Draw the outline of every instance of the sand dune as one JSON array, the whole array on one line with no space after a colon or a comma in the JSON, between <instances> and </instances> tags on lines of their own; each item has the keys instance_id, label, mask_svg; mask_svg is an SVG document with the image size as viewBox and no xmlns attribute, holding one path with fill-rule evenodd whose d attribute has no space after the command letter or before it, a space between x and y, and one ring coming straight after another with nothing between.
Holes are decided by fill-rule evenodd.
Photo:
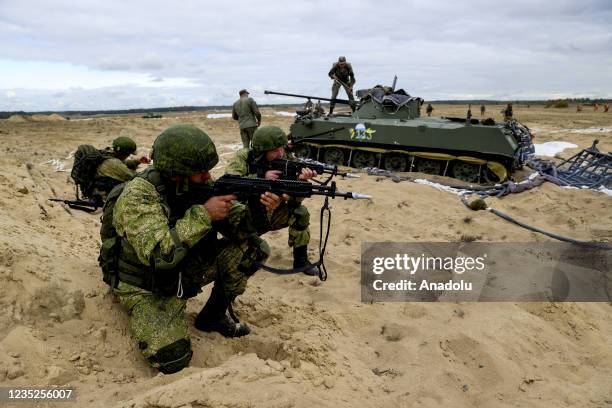
<instances>
[{"instance_id":1,"label":"sand dune","mask_svg":"<svg viewBox=\"0 0 612 408\"><path fill-rule=\"evenodd\" d=\"M107 407L355 407L548 407L552 406L601 407L611 405L612 351L612 316L609 303L405 303L366 304L360 303L360 246L362 241L458 241L468 236L480 241L544 242L550 239L509 224L487 212L471 212L455 195L429 186L362 174L360 179L337 180L340 189L373 194L372 201L333 201L332 229L326 262L330 278L325 283L300 275L282 277L258 271L234 309L254 330L248 337L230 340L190 328L195 355L189 368L172 375L162 375L147 366L130 337L126 314L108 293L96 261L99 248L99 214L86 214L46 200L50 197L73 197L74 187L67 172L58 172L48 163L57 160L71 168L69 156L81 142L105 147L115 136L130 135L143 148L149 148L155 137L171 123L192 122L210 134L219 148L221 163L227 163L239 142L239 132L232 118L207 119L205 113L166 114L161 121L150 121L134 116L114 116L82 121L23 122L12 119L0 122L0 228L0 384L14 386L66 385L77 389L78 406ZM612 242L612 198L600 192L566 189L546 183L539 188L500 199L488 199L488 204L523 221L560 234L586 240ZM515 116L538 131L536 142L563 141L578 145L559 154L567 158L599 137L602 150L612 149L612 133L578 133L572 129L611 128L612 114L563 111L515 106ZM269 264L289 267L291 260L286 231L266 234L274 250ZM322 199L308 199L315 247L318 243L318 210ZM464 107L434 105L434 115L464 116ZM187 311L191 322L211 290L188 302ZM289 128L291 117L266 117L263 122Z\"/></svg>"}]
</instances>

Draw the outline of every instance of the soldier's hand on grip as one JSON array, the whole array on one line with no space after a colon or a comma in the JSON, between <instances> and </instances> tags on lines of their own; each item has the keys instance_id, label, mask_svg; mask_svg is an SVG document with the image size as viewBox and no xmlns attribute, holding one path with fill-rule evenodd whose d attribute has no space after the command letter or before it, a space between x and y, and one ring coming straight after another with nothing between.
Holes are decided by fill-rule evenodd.
<instances>
[{"instance_id":1,"label":"soldier's hand on grip","mask_svg":"<svg viewBox=\"0 0 612 408\"><path fill-rule=\"evenodd\" d=\"M282 171L278 170L267 170L264 177L266 179L272 180L279 179L282 174Z\"/></svg>"},{"instance_id":2,"label":"soldier's hand on grip","mask_svg":"<svg viewBox=\"0 0 612 408\"><path fill-rule=\"evenodd\" d=\"M289 201L289 196L284 193L282 197L270 192L266 192L260 196L260 201L266 208L268 212L273 211L284 201Z\"/></svg>"},{"instance_id":3,"label":"soldier's hand on grip","mask_svg":"<svg viewBox=\"0 0 612 408\"><path fill-rule=\"evenodd\" d=\"M212 221L219 221L224 219L228 216L232 201L236 200L237 197L234 195L224 195L222 196L214 196L207 200L203 205L208 212Z\"/></svg>"},{"instance_id":4,"label":"soldier's hand on grip","mask_svg":"<svg viewBox=\"0 0 612 408\"><path fill-rule=\"evenodd\" d=\"M309 168L305 167L306 168L302 168L300 175L298 177L299 180L308 180L313 178L317 176L317 172Z\"/></svg>"}]
</instances>

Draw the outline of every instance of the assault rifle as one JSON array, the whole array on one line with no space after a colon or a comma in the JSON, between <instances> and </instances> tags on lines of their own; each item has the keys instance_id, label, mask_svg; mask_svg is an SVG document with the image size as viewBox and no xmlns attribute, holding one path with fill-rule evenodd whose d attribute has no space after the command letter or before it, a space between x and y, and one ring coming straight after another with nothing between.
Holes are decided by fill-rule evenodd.
<instances>
[{"instance_id":1,"label":"assault rifle","mask_svg":"<svg viewBox=\"0 0 612 408\"><path fill-rule=\"evenodd\" d=\"M94 201L80 200L81 199L73 200L68 200L53 198L49 198L49 201L60 202L67 204L70 208L79 210L84 211L90 213L94 212L102 206L98 203Z\"/></svg>"},{"instance_id":2,"label":"assault rifle","mask_svg":"<svg viewBox=\"0 0 612 408\"><path fill-rule=\"evenodd\" d=\"M314 195L324 196L325 200L320 212L319 260L309 267L316 266L319 271L319 277L322 281L327 279L327 274L323 260L331 223L331 212L329 204L329 198L341 197L345 199L368 199L372 196L353 192L339 192L334 181L329 185L313 184L307 181L276 179L272 180L257 178L247 178L236 175L226 174L210 184L190 186L190 190L185 198L191 201L203 203L208 197L233 194L242 202L247 203L252 212L253 220L260 235L270 230L265 228L261 229L258 222L267 220L267 215L258 213L263 207L259 201L260 195L266 192L270 192L280 196L286 194L292 197L310 197ZM261 264L259 266L268 271L279 274L284 274L300 272L304 268L286 269L280 269ZM324 233L323 222L327 213L327 226Z\"/></svg>"},{"instance_id":3,"label":"assault rifle","mask_svg":"<svg viewBox=\"0 0 612 408\"><path fill-rule=\"evenodd\" d=\"M195 195L201 195L216 196L233 194L237 196L239 201L247 201L248 198L254 196L258 198L261 193L270 192L280 196L284 194L294 197L310 197L314 195L319 195L333 198L340 197L347 199L370 199L372 196L353 192L341 192L337 190L335 182L330 185L323 185L313 184L307 181L277 179L273 180L257 178L250 178L242 177L237 175L225 174L213 183L195 187Z\"/></svg>"},{"instance_id":4,"label":"assault rifle","mask_svg":"<svg viewBox=\"0 0 612 408\"><path fill-rule=\"evenodd\" d=\"M326 174L330 175L330 179L334 176L340 176L350 178L359 178L359 176L352 173L344 172L339 172L337 165L329 165L308 161L296 161L284 159L274 159L273 161L267 161L263 160L261 164L257 164L264 167L263 171L272 170L277 170L282 171L287 178L291 180L296 180L305 167L317 172L318 175ZM327 182L322 183L327 185Z\"/></svg>"}]
</instances>

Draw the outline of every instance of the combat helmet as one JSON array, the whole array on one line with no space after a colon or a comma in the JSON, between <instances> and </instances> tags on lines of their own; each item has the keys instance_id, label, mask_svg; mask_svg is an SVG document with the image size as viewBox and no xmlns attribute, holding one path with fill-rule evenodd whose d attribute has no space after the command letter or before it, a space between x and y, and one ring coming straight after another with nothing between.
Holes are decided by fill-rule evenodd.
<instances>
[{"instance_id":1,"label":"combat helmet","mask_svg":"<svg viewBox=\"0 0 612 408\"><path fill-rule=\"evenodd\" d=\"M112 147L114 152L124 156L128 156L136 151L137 147L135 141L130 138L125 136L121 136L113 140Z\"/></svg>"},{"instance_id":2,"label":"combat helmet","mask_svg":"<svg viewBox=\"0 0 612 408\"><path fill-rule=\"evenodd\" d=\"M288 140L286 135L283 130L276 126L269 125L259 127L255 132L251 143L254 153L258 156L270 150L287 146Z\"/></svg>"},{"instance_id":3,"label":"combat helmet","mask_svg":"<svg viewBox=\"0 0 612 408\"><path fill-rule=\"evenodd\" d=\"M219 159L213 142L207 134L198 128L190 124L177 124L167 129L158 136L153 145L152 158L154 167L163 174L167 176L188 176L211 170L217 164Z\"/></svg>"}]
</instances>

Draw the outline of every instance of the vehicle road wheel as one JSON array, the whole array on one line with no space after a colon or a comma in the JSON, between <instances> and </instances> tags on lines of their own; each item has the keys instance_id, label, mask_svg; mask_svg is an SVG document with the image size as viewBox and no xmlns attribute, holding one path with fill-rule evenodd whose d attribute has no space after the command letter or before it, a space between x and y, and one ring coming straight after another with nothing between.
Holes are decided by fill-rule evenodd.
<instances>
[{"instance_id":1,"label":"vehicle road wheel","mask_svg":"<svg viewBox=\"0 0 612 408\"><path fill-rule=\"evenodd\" d=\"M344 165L344 153L341 149L337 148L326 148L323 157L325 163L332 165Z\"/></svg>"},{"instance_id":2,"label":"vehicle road wheel","mask_svg":"<svg viewBox=\"0 0 612 408\"><path fill-rule=\"evenodd\" d=\"M376 163L376 156L372 153L364 151L357 150L353 152L353 156L352 161L353 167L357 168L374 167Z\"/></svg>"},{"instance_id":3,"label":"vehicle road wheel","mask_svg":"<svg viewBox=\"0 0 612 408\"><path fill-rule=\"evenodd\" d=\"M390 154L385 157L384 162L384 168L389 171L403 172L406 169L408 161L406 155L398 154Z\"/></svg>"},{"instance_id":4,"label":"vehicle road wheel","mask_svg":"<svg viewBox=\"0 0 612 408\"><path fill-rule=\"evenodd\" d=\"M458 161L456 161L453 166L452 172L452 176L457 179L470 183L479 183L479 176L480 166L474 164Z\"/></svg>"},{"instance_id":5,"label":"vehicle road wheel","mask_svg":"<svg viewBox=\"0 0 612 408\"><path fill-rule=\"evenodd\" d=\"M439 160L423 159L419 158L416 164L416 171L428 174L434 174L438 175L441 171L443 162Z\"/></svg>"},{"instance_id":6,"label":"vehicle road wheel","mask_svg":"<svg viewBox=\"0 0 612 408\"><path fill-rule=\"evenodd\" d=\"M483 174L485 182L492 184L500 183L500 180L498 176L486 166L484 166Z\"/></svg>"}]
</instances>

